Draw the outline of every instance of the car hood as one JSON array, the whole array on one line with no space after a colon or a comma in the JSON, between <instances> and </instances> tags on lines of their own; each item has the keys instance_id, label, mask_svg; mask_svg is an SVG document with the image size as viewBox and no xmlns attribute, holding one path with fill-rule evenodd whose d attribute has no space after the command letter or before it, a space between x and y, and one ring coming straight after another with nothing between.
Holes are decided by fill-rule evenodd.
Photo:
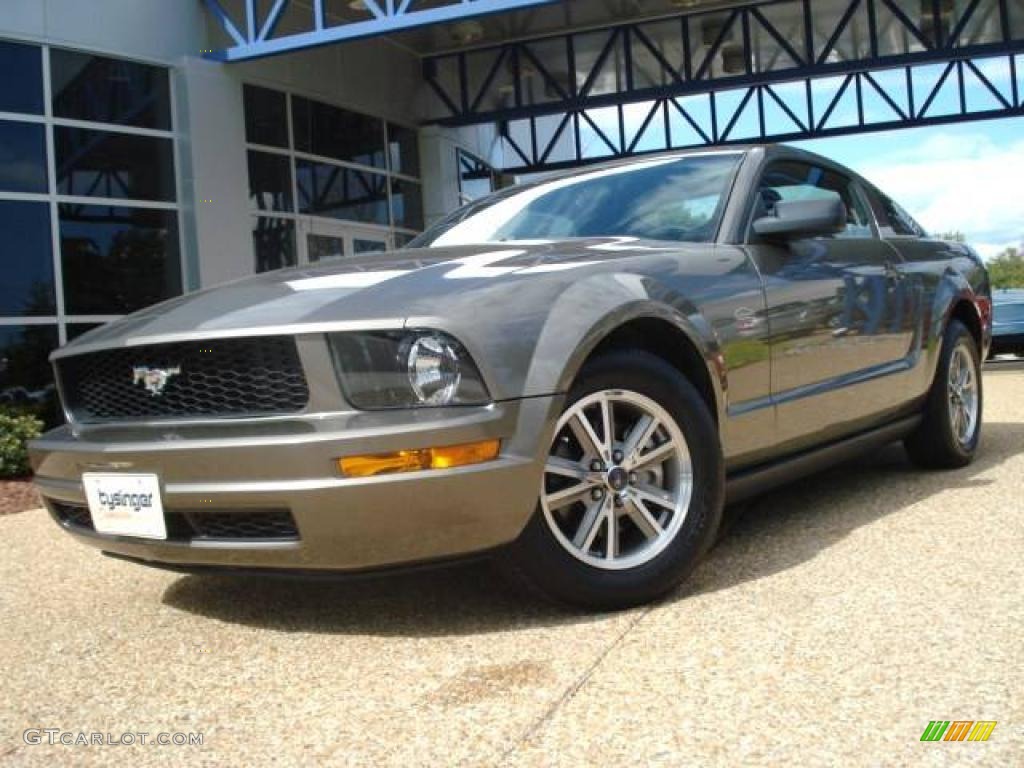
<instances>
[{"instance_id":1,"label":"car hood","mask_svg":"<svg viewBox=\"0 0 1024 768\"><path fill-rule=\"evenodd\" d=\"M104 348L206 338L367 329L396 329L416 320L450 314L487 312L504 304L509 310L549 306L565 287L595 271L619 270L625 260L650 259L659 260L689 252L695 265L707 261L696 257L713 252L715 246L699 244L670 244L626 238L604 238L554 242L519 242L431 249L413 249L342 260L322 265L282 270L255 276L172 299L91 331L55 353L56 357Z\"/></svg>"}]
</instances>

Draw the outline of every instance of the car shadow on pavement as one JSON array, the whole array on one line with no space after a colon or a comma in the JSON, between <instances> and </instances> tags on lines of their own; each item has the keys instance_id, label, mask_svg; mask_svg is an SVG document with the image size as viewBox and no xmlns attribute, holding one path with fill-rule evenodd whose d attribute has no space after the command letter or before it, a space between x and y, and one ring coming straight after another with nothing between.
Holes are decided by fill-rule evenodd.
<instances>
[{"instance_id":1,"label":"car shadow on pavement","mask_svg":"<svg viewBox=\"0 0 1024 768\"><path fill-rule=\"evenodd\" d=\"M175 580L163 593L164 605L217 620L276 631L423 637L453 636L602 621L602 617L568 610L511 590L486 562L437 569L354 578L306 580L236 575L188 575ZM810 560L858 528L954 489L984 487L997 481L982 476L1018 452L1024 443L1024 423L987 423L977 461L966 469L949 472L922 472L911 465L898 445L817 475L754 500L734 516L730 530L683 587L667 598L668 602L722 590L783 571Z\"/></svg>"}]
</instances>

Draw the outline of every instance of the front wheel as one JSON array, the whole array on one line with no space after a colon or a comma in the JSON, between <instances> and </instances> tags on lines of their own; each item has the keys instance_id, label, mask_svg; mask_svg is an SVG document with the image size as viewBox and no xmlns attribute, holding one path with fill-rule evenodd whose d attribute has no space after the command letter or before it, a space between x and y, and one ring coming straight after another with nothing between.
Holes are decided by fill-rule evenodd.
<instances>
[{"instance_id":1,"label":"front wheel","mask_svg":"<svg viewBox=\"0 0 1024 768\"><path fill-rule=\"evenodd\" d=\"M974 459L980 440L983 398L979 348L973 336L962 323L954 319L949 324L945 333L936 375L924 409L923 421L914 433L905 440L905 446L911 460L920 467L931 469L951 469L966 466Z\"/></svg>"},{"instance_id":2,"label":"front wheel","mask_svg":"<svg viewBox=\"0 0 1024 768\"><path fill-rule=\"evenodd\" d=\"M594 609L618 609L650 601L674 588L689 574L713 540L720 520L724 482L720 444L715 424L700 394L679 372L660 359L643 352L619 352L589 362L571 391L548 453L536 513L518 540L504 553L503 562L521 582L555 600Z\"/></svg>"}]
</instances>

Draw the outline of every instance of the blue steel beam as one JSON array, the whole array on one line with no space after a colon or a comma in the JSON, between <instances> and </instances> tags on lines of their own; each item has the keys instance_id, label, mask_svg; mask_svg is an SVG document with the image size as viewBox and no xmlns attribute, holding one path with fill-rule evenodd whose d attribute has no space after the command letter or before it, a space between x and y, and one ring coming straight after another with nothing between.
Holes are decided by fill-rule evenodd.
<instances>
[{"instance_id":1,"label":"blue steel beam","mask_svg":"<svg viewBox=\"0 0 1024 768\"><path fill-rule=\"evenodd\" d=\"M204 55L209 59L230 62L248 60L363 38L385 35L420 27L507 12L553 3L559 0L460 0L444 6L417 10L414 0L403 0L399 3L389 0L383 6L376 0L364 0L365 6L374 18L368 20L341 24L329 27L324 24L322 0L315 0L313 27L310 31L273 38L273 34L282 12L290 0L278 0L261 29L257 21L253 2L245 2L247 36L242 34L217 0L203 0L213 17L235 43L233 47Z\"/></svg>"},{"instance_id":2,"label":"blue steel beam","mask_svg":"<svg viewBox=\"0 0 1024 768\"><path fill-rule=\"evenodd\" d=\"M423 57L424 77L435 98L427 121L444 125L469 125L601 108L756 85L760 86L800 79L818 79L887 68L1024 52L1024 0L971 0L960 6L940 0L844 0L844 5L826 7L811 0L750 0L749 4L723 9L690 11L669 17L621 22L600 29L556 34ZM578 54L583 40L602 35L604 43L583 67ZM560 83L551 74L551 66L568 60L568 83ZM980 40L968 34L973 26L995 21L992 33ZM654 27L673 30L662 48L651 36ZM770 13L788 11L792 20L781 25ZM682 62L668 60L668 50L682 51ZM543 45L548 57L542 63L533 51ZM595 87L611 69L615 79ZM904 40L900 49L891 47L894 36ZM879 19L883 10L889 13L884 27ZM911 19L912 10L923 15ZM646 77L638 82L641 69Z\"/></svg>"},{"instance_id":3,"label":"blue steel beam","mask_svg":"<svg viewBox=\"0 0 1024 768\"><path fill-rule=\"evenodd\" d=\"M889 130L1024 116L1024 92L1017 77L1024 59L1020 54L949 60L936 80L924 72L931 64L849 73L834 94L819 78L807 77L782 83L748 85L723 92L711 90L698 95L660 98L642 106L644 118L628 127L624 112L632 106L621 102L615 106L616 115L605 114L599 122L594 111L582 109L497 122L507 162L502 171L514 174L543 172L670 150L767 142L779 142L872 133ZM986 74L986 67L994 66L1004 73L999 81ZM865 108L868 97L876 102L872 115ZM968 83L973 89L973 105L967 98ZM774 117L769 121L769 110L774 105Z\"/></svg>"}]
</instances>

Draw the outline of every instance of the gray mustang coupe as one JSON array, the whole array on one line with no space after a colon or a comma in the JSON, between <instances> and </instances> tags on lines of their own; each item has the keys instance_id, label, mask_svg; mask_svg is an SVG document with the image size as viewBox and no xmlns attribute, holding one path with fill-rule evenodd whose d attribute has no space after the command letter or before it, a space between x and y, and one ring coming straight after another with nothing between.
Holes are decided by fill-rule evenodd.
<instances>
[{"instance_id":1,"label":"gray mustang coupe","mask_svg":"<svg viewBox=\"0 0 1024 768\"><path fill-rule=\"evenodd\" d=\"M399 252L262 275L172 300L93 331L52 355L68 422L31 445L38 487L54 519L68 532L114 556L166 568L352 572L490 553L516 578L551 598L592 608L622 607L654 599L682 582L714 540L724 505L863 451L902 439L912 462L926 468L956 468L972 461L983 421L980 367L991 340L991 293L986 269L970 247L930 238L903 209L870 183L825 159L792 149L771 146L670 154L591 168L500 192L453 213Z\"/></svg>"}]
</instances>

